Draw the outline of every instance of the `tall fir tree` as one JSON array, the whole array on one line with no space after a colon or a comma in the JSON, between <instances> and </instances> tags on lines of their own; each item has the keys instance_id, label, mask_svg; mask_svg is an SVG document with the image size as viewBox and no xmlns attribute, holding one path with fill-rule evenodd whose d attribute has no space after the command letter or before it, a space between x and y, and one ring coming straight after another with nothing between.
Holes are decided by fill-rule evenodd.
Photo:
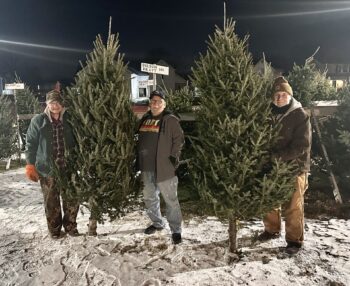
<instances>
[{"instance_id":1,"label":"tall fir tree","mask_svg":"<svg viewBox=\"0 0 350 286\"><path fill-rule=\"evenodd\" d=\"M103 222L103 214L108 214L111 219L123 214L130 203L133 192L135 177L133 166L135 150L134 137L136 119L131 109L130 100L130 80L126 66L123 62L123 55L118 52L119 46L118 35L110 34L106 46L99 35L94 43L94 50L88 55L86 63L76 77L74 85L69 89L65 97L65 103L69 110L74 131L77 141L77 147L73 153L67 155L67 166L65 174L60 177L60 184L66 184L65 189L69 190L66 194L84 204L91 210L91 218Z\"/></svg>"},{"instance_id":2,"label":"tall fir tree","mask_svg":"<svg viewBox=\"0 0 350 286\"><path fill-rule=\"evenodd\" d=\"M195 183L201 197L216 213L220 217L229 218L229 233L230 251L234 253L237 249L237 234L239 221L257 216L262 216L288 199L293 188L293 180L290 166L276 160L270 163L269 151L276 138L277 130L269 121L271 113L270 109L271 97L267 94L270 83L254 71L251 56L247 50L247 37L241 41L234 32L234 23L231 19L225 23L224 31L217 27L213 37L209 37L207 53L201 56L193 70L193 83L199 91L201 104L196 113L196 118L198 126L197 137L193 139L193 147L195 152L193 162L193 174L195 178Z\"/></svg>"},{"instance_id":3,"label":"tall fir tree","mask_svg":"<svg viewBox=\"0 0 350 286\"><path fill-rule=\"evenodd\" d=\"M14 105L12 101L5 95L0 95L0 160L9 158L18 150L18 146L17 142L18 142L16 134L16 123L14 109Z\"/></svg>"}]
</instances>

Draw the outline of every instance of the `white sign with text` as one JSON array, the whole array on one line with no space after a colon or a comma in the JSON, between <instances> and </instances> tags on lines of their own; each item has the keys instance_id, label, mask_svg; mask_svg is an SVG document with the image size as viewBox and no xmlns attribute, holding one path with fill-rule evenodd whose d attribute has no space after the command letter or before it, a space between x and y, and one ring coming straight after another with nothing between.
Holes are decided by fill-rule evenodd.
<instances>
[{"instance_id":1,"label":"white sign with text","mask_svg":"<svg viewBox=\"0 0 350 286\"><path fill-rule=\"evenodd\" d=\"M9 84L5 84L5 89L9 90L24 89L24 83L13 83Z\"/></svg>"},{"instance_id":2,"label":"white sign with text","mask_svg":"<svg viewBox=\"0 0 350 286\"><path fill-rule=\"evenodd\" d=\"M141 63L141 71L149 73L154 73L158 74L169 75L169 67L152 64L146 63Z\"/></svg>"}]
</instances>

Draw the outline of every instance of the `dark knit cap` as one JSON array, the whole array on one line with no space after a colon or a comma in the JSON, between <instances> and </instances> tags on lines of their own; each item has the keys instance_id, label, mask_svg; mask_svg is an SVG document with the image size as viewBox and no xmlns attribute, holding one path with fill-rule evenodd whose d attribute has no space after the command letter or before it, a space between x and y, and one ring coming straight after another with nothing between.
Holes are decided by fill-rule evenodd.
<instances>
[{"instance_id":1,"label":"dark knit cap","mask_svg":"<svg viewBox=\"0 0 350 286\"><path fill-rule=\"evenodd\" d=\"M46 102L49 103L53 101L56 101L62 105L63 103L63 99L60 92L56 90L53 90L49 91L46 95Z\"/></svg>"},{"instance_id":2,"label":"dark knit cap","mask_svg":"<svg viewBox=\"0 0 350 286\"><path fill-rule=\"evenodd\" d=\"M285 92L292 96L293 96L293 93L292 88L289 84L287 80L282 76L278 76L274 81L272 90L274 95L277 92Z\"/></svg>"}]
</instances>

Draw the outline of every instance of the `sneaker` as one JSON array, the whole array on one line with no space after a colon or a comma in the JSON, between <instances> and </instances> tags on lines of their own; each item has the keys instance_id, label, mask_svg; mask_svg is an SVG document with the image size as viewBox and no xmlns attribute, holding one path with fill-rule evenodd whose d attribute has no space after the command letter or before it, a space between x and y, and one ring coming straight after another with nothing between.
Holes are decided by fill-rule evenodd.
<instances>
[{"instance_id":1,"label":"sneaker","mask_svg":"<svg viewBox=\"0 0 350 286\"><path fill-rule=\"evenodd\" d=\"M267 241L272 239L276 239L280 237L280 233L272 233L265 231L264 232L260 234L257 238L258 241Z\"/></svg>"},{"instance_id":2,"label":"sneaker","mask_svg":"<svg viewBox=\"0 0 350 286\"><path fill-rule=\"evenodd\" d=\"M287 254L293 255L299 252L302 246L302 244L301 243L293 242L287 242L287 245L285 250Z\"/></svg>"},{"instance_id":3,"label":"sneaker","mask_svg":"<svg viewBox=\"0 0 350 286\"><path fill-rule=\"evenodd\" d=\"M156 227L152 225L151 225L145 229L144 232L146 234L152 234L156 232L157 231L159 231L163 229L163 227Z\"/></svg>"},{"instance_id":4,"label":"sneaker","mask_svg":"<svg viewBox=\"0 0 350 286\"><path fill-rule=\"evenodd\" d=\"M173 233L172 236L173 244L178 244L182 242L182 240L181 233Z\"/></svg>"}]
</instances>

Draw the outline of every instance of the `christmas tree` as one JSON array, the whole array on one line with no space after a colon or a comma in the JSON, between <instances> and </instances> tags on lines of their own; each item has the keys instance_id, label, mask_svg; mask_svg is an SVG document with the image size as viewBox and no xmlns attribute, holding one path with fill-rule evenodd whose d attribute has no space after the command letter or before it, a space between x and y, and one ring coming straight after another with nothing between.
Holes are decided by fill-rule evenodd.
<instances>
[{"instance_id":1,"label":"christmas tree","mask_svg":"<svg viewBox=\"0 0 350 286\"><path fill-rule=\"evenodd\" d=\"M166 90L164 87L167 100L167 108L171 110L175 114L185 113L189 113L192 112L192 108L194 97L194 91L192 91L188 85L187 85L176 91L170 90Z\"/></svg>"},{"instance_id":2,"label":"christmas tree","mask_svg":"<svg viewBox=\"0 0 350 286\"><path fill-rule=\"evenodd\" d=\"M2 94L0 97L0 160L10 158L17 150L17 146L16 126L14 110L14 105L8 97Z\"/></svg>"},{"instance_id":3,"label":"christmas tree","mask_svg":"<svg viewBox=\"0 0 350 286\"><path fill-rule=\"evenodd\" d=\"M328 119L321 122L321 126L322 140L325 145L331 163L331 167L337 179L338 186L342 194L347 198L349 197L350 183L350 128L349 124L350 118L350 88L347 87L340 91L343 100L339 101L339 105L336 113L329 117ZM314 156L314 160L320 164L318 166L322 174L327 167L326 160L322 157L321 161L316 149Z\"/></svg>"},{"instance_id":4,"label":"christmas tree","mask_svg":"<svg viewBox=\"0 0 350 286\"><path fill-rule=\"evenodd\" d=\"M306 59L305 64L301 66L294 64L292 71L288 75L288 80L290 84L293 88L293 96L305 107L311 106L312 101L323 100L333 100L337 98L336 90L330 85L329 81L326 76L327 70L322 71L318 70L314 61L314 57L309 57L311 58Z\"/></svg>"},{"instance_id":5,"label":"christmas tree","mask_svg":"<svg viewBox=\"0 0 350 286\"><path fill-rule=\"evenodd\" d=\"M229 219L229 231L230 251L235 252L237 248L236 240L239 221L257 216L262 216L288 199L293 189L293 180L289 166L277 160L271 161L269 151L276 138L277 128L271 125L269 120L271 112L270 108L271 98L267 91L271 83L254 71L251 56L247 50L247 37L240 41L234 31L234 22L230 20L225 23L224 31L217 27L213 37L209 37L207 53L200 56L193 71L193 83L200 95L200 106L196 112L197 128L197 136L192 139L195 153L192 163L195 183L201 197L216 213L220 217Z\"/></svg>"},{"instance_id":6,"label":"christmas tree","mask_svg":"<svg viewBox=\"0 0 350 286\"><path fill-rule=\"evenodd\" d=\"M108 214L111 220L122 214L130 203L135 181L135 175L133 169L134 156L135 152L134 148L135 117L131 109L130 100L130 76L127 72L126 66L123 62L123 56L118 52L119 46L118 35L109 34L106 46L99 35L94 43L94 50L88 55L86 63L76 77L75 83L68 91L65 97L65 104L68 108L77 142L77 148L71 153L67 155L67 166L65 174L60 175L60 183L64 185L67 190L66 195L81 202L90 209L92 220L103 221L103 214Z\"/></svg>"},{"instance_id":7,"label":"christmas tree","mask_svg":"<svg viewBox=\"0 0 350 286\"><path fill-rule=\"evenodd\" d=\"M20 116L19 123L19 129L22 142L22 148L24 151L26 142L25 135L29 126L33 114L41 113L42 109L38 101L34 94L26 84L24 88L25 89L16 91L17 105L17 112ZM16 82L21 82L18 76Z\"/></svg>"}]
</instances>

